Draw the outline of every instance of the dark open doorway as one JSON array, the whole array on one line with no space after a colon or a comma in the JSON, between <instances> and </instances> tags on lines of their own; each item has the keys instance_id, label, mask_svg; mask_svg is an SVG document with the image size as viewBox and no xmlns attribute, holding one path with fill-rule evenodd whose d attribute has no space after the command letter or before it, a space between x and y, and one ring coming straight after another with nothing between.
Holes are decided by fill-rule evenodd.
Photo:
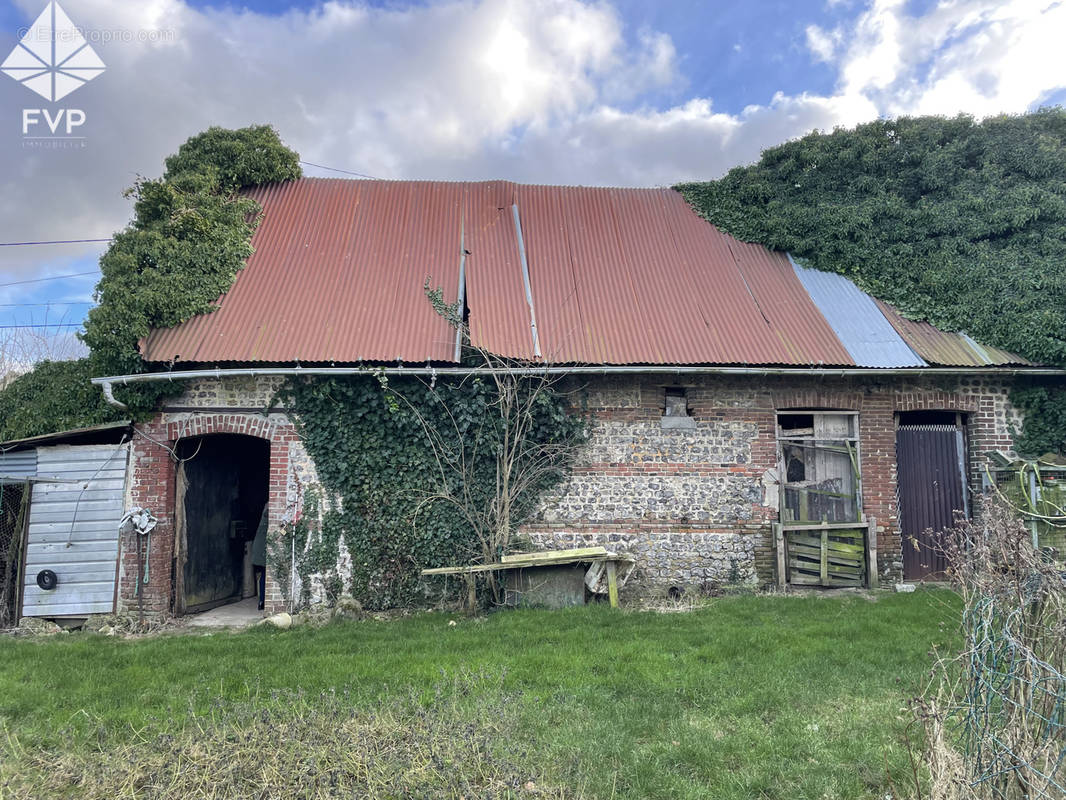
<instances>
[{"instance_id":1,"label":"dark open doorway","mask_svg":"<svg viewBox=\"0 0 1066 800\"><path fill-rule=\"evenodd\" d=\"M183 459L178 478L178 532L176 550L175 613L202 611L252 595L248 551L268 498L270 445L268 441L243 435L221 434L186 439L179 443L178 456Z\"/></svg>"}]
</instances>

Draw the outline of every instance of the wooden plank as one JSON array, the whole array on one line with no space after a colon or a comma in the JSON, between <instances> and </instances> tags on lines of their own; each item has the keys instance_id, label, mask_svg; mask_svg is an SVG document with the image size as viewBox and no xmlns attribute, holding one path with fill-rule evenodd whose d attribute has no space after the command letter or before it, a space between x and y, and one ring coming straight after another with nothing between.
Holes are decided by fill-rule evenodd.
<instances>
[{"instance_id":1,"label":"wooden plank","mask_svg":"<svg viewBox=\"0 0 1066 800\"><path fill-rule=\"evenodd\" d=\"M772 527L775 545L777 570L776 571L776 578L777 588L784 590L786 583L786 557L784 540L783 527L780 523L774 523Z\"/></svg>"},{"instance_id":2,"label":"wooden plank","mask_svg":"<svg viewBox=\"0 0 1066 800\"><path fill-rule=\"evenodd\" d=\"M114 602L113 597L106 601L79 603L75 604L67 603L62 603L51 605L26 606L21 616L29 617L86 616L90 614L111 613L114 609Z\"/></svg>"},{"instance_id":3,"label":"wooden plank","mask_svg":"<svg viewBox=\"0 0 1066 800\"><path fill-rule=\"evenodd\" d=\"M827 556L828 552L827 548L828 532L823 530L821 536L821 555L820 572L823 584L828 581L828 563Z\"/></svg>"},{"instance_id":4,"label":"wooden plank","mask_svg":"<svg viewBox=\"0 0 1066 800\"><path fill-rule=\"evenodd\" d=\"M840 585L857 586L861 587L863 584L864 576L861 574L831 574L827 580L826 586L836 586Z\"/></svg>"},{"instance_id":5,"label":"wooden plank","mask_svg":"<svg viewBox=\"0 0 1066 800\"><path fill-rule=\"evenodd\" d=\"M79 544L87 544L115 542L119 536L114 525L108 525L108 530L70 530L46 534L39 534L31 529L31 535L36 545L51 545L60 544L65 546L67 542Z\"/></svg>"},{"instance_id":6,"label":"wooden plank","mask_svg":"<svg viewBox=\"0 0 1066 800\"><path fill-rule=\"evenodd\" d=\"M109 563L114 564L118 555L118 549L117 544L108 552L97 550L89 552L72 548L52 553L27 552L24 560L28 571L32 566L38 569L49 568L57 568L57 565L68 565L102 563Z\"/></svg>"},{"instance_id":7,"label":"wooden plank","mask_svg":"<svg viewBox=\"0 0 1066 800\"><path fill-rule=\"evenodd\" d=\"M827 570L828 574L857 575L861 575L863 571L862 566L850 566L829 564ZM794 559L790 559L789 564L790 568L805 570L815 574L819 574L821 569L820 562L803 561Z\"/></svg>"},{"instance_id":8,"label":"wooden plank","mask_svg":"<svg viewBox=\"0 0 1066 800\"><path fill-rule=\"evenodd\" d=\"M595 557L607 555L607 550L601 546L594 547L567 549L568 550L545 551L512 554L502 556L500 560L502 564L512 564L518 562L528 562L533 563L558 559L572 559L576 560L588 556Z\"/></svg>"},{"instance_id":9,"label":"wooden plank","mask_svg":"<svg viewBox=\"0 0 1066 800\"><path fill-rule=\"evenodd\" d=\"M79 564L75 575L64 575L61 570L55 570L61 581L76 579L80 583L114 582L116 567L115 561L93 564ZM24 575L23 585L27 587L32 586L36 588L36 575L41 569L37 569L31 574Z\"/></svg>"},{"instance_id":10,"label":"wooden plank","mask_svg":"<svg viewBox=\"0 0 1066 800\"><path fill-rule=\"evenodd\" d=\"M828 575L850 575L861 576L863 573L863 567L859 565L852 566L835 564L828 564Z\"/></svg>"},{"instance_id":11,"label":"wooden plank","mask_svg":"<svg viewBox=\"0 0 1066 800\"><path fill-rule=\"evenodd\" d=\"M41 543L31 542L26 549L26 561L37 561L55 559L65 562L78 561L99 561L107 558L114 559L118 554L117 534L109 540L97 541L83 541L73 540L69 546L63 542Z\"/></svg>"},{"instance_id":12,"label":"wooden plank","mask_svg":"<svg viewBox=\"0 0 1066 800\"><path fill-rule=\"evenodd\" d=\"M841 553L853 553L860 557L862 556L863 548L861 544L852 544L844 542L836 542L831 540L827 540L826 545L829 549ZM789 542L797 544L811 546L821 548L823 538L800 534L787 537Z\"/></svg>"},{"instance_id":13,"label":"wooden plank","mask_svg":"<svg viewBox=\"0 0 1066 800\"><path fill-rule=\"evenodd\" d=\"M473 573L467 573L466 578L468 596L467 598L468 610L472 613L476 610L477 606L476 599L476 579Z\"/></svg>"},{"instance_id":14,"label":"wooden plank","mask_svg":"<svg viewBox=\"0 0 1066 800\"><path fill-rule=\"evenodd\" d=\"M821 553L810 548L798 548L792 547L789 551L789 555L790 559L797 559L806 560L816 565L820 563L821 559ZM855 559L839 558L835 557L831 554L827 554L827 559L830 564L845 567L853 567L858 569L862 568L863 563L861 558Z\"/></svg>"},{"instance_id":15,"label":"wooden plank","mask_svg":"<svg viewBox=\"0 0 1066 800\"><path fill-rule=\"evenodd\" d=\"M512 569L520 569L563 565L573 563L596 562L607 561L607 556L603 554L598 555L558 557L541 559L534 561L521 561L517 560L503 563L457 566L423 569L420 574L425 576L436 575L464 574Z\"/></svg>"},{"instance_id":16,"label":"wooden plank","mask_svg":"<svg viewBox=\"0 0 1066 800\"><path fill-rule=\"evenodd\" d=\"M867 520L862 522L818 523L796 523L786 522L783 526L786 533L793 531L812 531L826 529L832 530L837 529L864 529L870 524Z\"/></svg>"},{"instance_id":17,"label":"wooden plank","mask_svg":"<svg viewBox=\"0 0 1066 800\"><path fill-rule=\"evenodd\" d=\"M497 564L492 564L488 565L472 565L423 569L420 574L425 576L432 575L453 575L483 572L498 570L508 568L508 566Z\"/></svg>"},{"instance_id":18,"label":"wooden plank","mask_svg":"<svg viewBox=\"0 0 1066 800\"><path fill-rule=\"evenodd\" d=\"M832 587L862 587L862 581L860 577L853 580L835 577L831 578L827 586Z\"/></svg>"},{"instance_id":19,"label":"wooden plank","mask_svg":"<svg viewBox=\"0 0 1066 800\"><path fill-rule=\"evenodd\" d=\"M608 584L609 601L612 608L617 608L619 604L618 597L618 591L616 565L615 560L607 560L606 565Z\"/></svg>"},{"instance_id":20,"label":"wooden plank","mask_svg":"<svg viewBox=\"0 0 1066 800\"><path fill-rule=\"evenodd\" d=\"M822 561L822 548L816 545L808 544L801 542L789 542L789 553L792 555L802 555L808 558L812 558L816 561ZM862 556L857 553L838 553L838 551L830 548L828 552L830 558L847 563L855 563L857 564L862 562Z\"/></svg>"},{"instance_id":21,"label":"wooden plank","mask_svg":"<svg viewBox=\"0 0 1066 800\"><path fill-rule=\"evenodd\" d=\"M532 561L523 561L519 560L493 565L498 569L522 569L549 566L558 566L579 563L593 563L607 561L608 555L588 555L590 556L545 558Z\"/></svg>"},{"instance_id":22,"label":"wooden plank","mask_svg":"<svg viewBox=\"0 0 1066 800\"><path fill-rule=\"evenodd\" d=\"M831 541L827 543L827 549L834 557L858 561L864 560L864 553L861 548L845 547L834 547ZM807 540L797 541L794 539L789 539L789 548L812 549L819 554L821 550L821 543L816 541L811 543L808 536Z\"/></svg>"},{"instance_id":23,"label":"wooden plank","mask_svg":"<svg viewBox=\"0 0 1066 800\"><path fill-rule=\"evenodd\" d=\"M879 587L879 577L877 560L876 533L876 523L875 519L871 518L866 533L867 559L867 584L869 588L875 589Z\"/></svg>"},{"instance_id":24,"label":"wooden plank","mask_svg":"<svg viewBox=\"0 0 1066 800\"><path fill-rule=\"evenodd\" d=\"M830 540L837 540L846 543L857 543L861 545L864 536L864 532L860 530L830 530L829 533Z\"/></svg>"},{"instance_id":25,"label":"wooden plank","mask_svg":"<svg viewBox=\"0 0 1066 800\"><path fill-rule=\"evenodd\" d=\"M99 591L80 590L73 587L68 587L69 591L58 595L59 588L46 592L33 584L32 589L28 585L24 594L24 601L25 607L47 605L54 605L58 603L107 602L113 599L114 588L113 583Z\"/></svg>"}]
</instances>

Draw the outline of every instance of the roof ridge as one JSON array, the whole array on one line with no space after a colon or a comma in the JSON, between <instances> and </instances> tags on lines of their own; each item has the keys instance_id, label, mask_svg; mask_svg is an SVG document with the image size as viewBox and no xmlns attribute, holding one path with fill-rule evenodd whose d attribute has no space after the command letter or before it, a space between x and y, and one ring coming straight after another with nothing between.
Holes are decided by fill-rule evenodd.
<instances>
[{"instance_id":1,"label":"roof ridge","mask_svg":"<svg viewBox=\"0 0 1066 800\"><path fill-rule=\"evenodd\" d=\"M273 186L296 185L309 182L367 184L435 184L453 186L508 184L518 187L553 189L575 189L601 191L652 192L675 191L671 186L628 186L606 185L567 184L524 182L504 178L474 179L395 178L381 178L375 179L342 177L304 176L291 181L262 184L259 186Z\"/></svg>"}]
</instances>

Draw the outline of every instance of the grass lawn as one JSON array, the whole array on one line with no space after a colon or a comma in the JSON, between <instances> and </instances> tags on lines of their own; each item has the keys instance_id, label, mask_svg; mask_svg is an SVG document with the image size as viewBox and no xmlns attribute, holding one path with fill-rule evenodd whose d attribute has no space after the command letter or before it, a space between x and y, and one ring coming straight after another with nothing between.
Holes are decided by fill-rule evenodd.
<instances>
[{"instance_id":1,"label":"grass lawn","mask_svg":"<svg viewBox=\"0 0 1066 800\"><path fill-rule=\"evenodd\" d=\"M22 752L85 752L180 726L181 721L232 704L253 708L289 697L288 690L299 690L312 697L332 688L342 693L344 703L371 713L390 697L418 695L431 711L441 691L475 723L507 698L511 736L498 736L499 747L540 783L566 788L567 796L597 798L883 798L889 789L886 772L902 779L908 769L902 746L901 704L929 672L931 648L953 645L959 604L946 591L928 590L909 595L883 594L875 603L861 597L729 597L688 613L618 612L601 606L563 611L513 611L475 618L428 613L391 621L338 622L326 626L125 640L78 633L45 639L0 638L0 719ZM471 682L454 678L473 673L483 676Z\"/></svg>"}]
</instances>

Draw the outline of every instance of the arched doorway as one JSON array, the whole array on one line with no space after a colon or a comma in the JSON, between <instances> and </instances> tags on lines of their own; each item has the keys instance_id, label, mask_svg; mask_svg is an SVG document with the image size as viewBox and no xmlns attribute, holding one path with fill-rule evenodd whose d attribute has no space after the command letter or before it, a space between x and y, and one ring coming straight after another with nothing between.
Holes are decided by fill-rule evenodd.
<instances>
[{"instance_id":1,"label":"arched doorway","mask_svg":"<svg viewBox=\"0 0 1066 800\"><path fill-rule=\"evenodd\" d=\"M178 445L177 454L181 461L177 474L174 611L178 614L202 611L252 596L248 554L269 495L270 442L256 437L233 434L216 434L184 439Z\"/></svg>"}]
</instances>

